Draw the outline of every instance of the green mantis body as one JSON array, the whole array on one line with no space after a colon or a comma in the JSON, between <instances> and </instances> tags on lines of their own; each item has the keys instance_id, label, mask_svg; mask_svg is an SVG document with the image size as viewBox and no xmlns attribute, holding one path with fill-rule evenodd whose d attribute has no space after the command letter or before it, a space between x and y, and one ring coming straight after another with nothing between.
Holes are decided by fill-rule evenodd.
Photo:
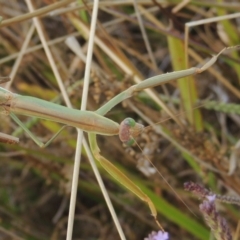
<instances>
[{"instance_id":1,"label":"green mantis body","mask_svg":"<svg viewBox=\"0 0 240 240\"><path fill-rule=\"evenodd\" d=\"M45 145L38 141L16 116L15 114L19 114L54 121L81 129L89 133L89 139L92 151L94 156L109 173L117 180L141 199L147 203L153 216L158 224L160 226L156 219L157 213L155 206L146 194L145 194L126 176L111 163L101 155L96 140L96 134L109 135L119 135L121 141L128 143L143 130L143 126L137 123L132 119L125 119L120 125L117 123L103 116L115 106L122 101L132 96L134 92L142 91L146 88L157 86L179 78L201 73L214 64L218 57L225 49L223 49L219 54L213 57L201 68L191 68L186 70L178 71L161 75L155 76L133 86L116 96L95 112L83 111L72 109L39 99L37 98L15 94L3 88L0 88L0 114L10 115L27 133L39 146L43 147ZM11 138L6 135L0 135L0 142L2 138L4 142L12 142ZM234 48L240 48L238 46Z\"/></svg>"},{"instance_id":2,"label":"green mantis body","mask_svg":"<svg viewBox=\"0 0 240 240\"><path fill-rule=\"evenodd\" d=\"M83 111L72 109L56 104L36 98L27 96L23 96L16 94L10 92L3 88L0 88L0 112L3 114L8 115L12 113L35 117L47 120L58 122L78 128L88 132L93 132L98 134L107 135L118 135L119 124L109 119L90 111Z\"/></svg>"}]
</instances>

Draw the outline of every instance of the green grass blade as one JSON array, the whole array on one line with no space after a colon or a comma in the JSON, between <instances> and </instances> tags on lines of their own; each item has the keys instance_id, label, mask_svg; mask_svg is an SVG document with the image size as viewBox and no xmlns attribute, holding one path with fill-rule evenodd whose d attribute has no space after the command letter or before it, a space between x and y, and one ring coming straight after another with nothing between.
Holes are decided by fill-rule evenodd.
<instances>
[{"instance_id":1,"label":"green grass blade","mask_svg":"<svg viewBox=\"0 0 240 240\"><path fill-rule=\"evenodd\" d=\"M187 119L188 119L191 124L195 127L195 129L199 131L203 129L203 127L202 118L199 110L198 109L194 110L192 110L195 103L196 103L197 99L197 92L196 87L194 83L194 78L190 76L191 77L187 77L177 80L182 100L183 107L186 112ZM184 46L182 41L176 38L170 37L168 37L168 42L170 54L171 54L172 64L174 71L182 70L187 68L186 64L185 63L185 59Z\"/></svg>"}]
</instances>

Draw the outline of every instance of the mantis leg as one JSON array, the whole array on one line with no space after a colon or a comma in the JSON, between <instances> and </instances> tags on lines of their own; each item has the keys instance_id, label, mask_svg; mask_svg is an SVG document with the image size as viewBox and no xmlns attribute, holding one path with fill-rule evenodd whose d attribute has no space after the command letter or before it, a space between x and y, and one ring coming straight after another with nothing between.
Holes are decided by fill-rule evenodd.
<instances>
[{"instance_id":1,"label":"mantis leg","mask_svg":"<svg viewBox=\"0 0 240 240\"><path fill-rule=\"evenodd\" d=\"M55 133L51 139L46 142L48 143L44 143L39 140L24 124L14 113L10 113L11 118L21 127L22 127L22 128L27 134L39 147L44 148L48 146L61 132L64 128L68 126L69 125L65 125L56 133Z\"/></svg>"},{"instance_id":2,"label":"mantis leg","mask_svg":"<svg viewBox=\"0 0 240 240\"><path fill-rule=\"evenodd\" d=\"M98 160L102 167L114 178L125 187L128 189L140 199L148 204L150 211L156 222L159 227L164 231L162 226L161 225L157 220L157 211L153 203L149 197L134 183L124 174L109 161L100 154L100 150L97 144L96 138L96 134L92 133L88 133L88 136L92 152L96 160Z\"/></svg>"},{"instance_id":3,"label":"mantis leg","mask_svg":"<svg viewBox=\"0 0 240 240\"><path fill-rule=\"evenodd\" d=\"M130 98L135 92L138 92L143 90L147 88L152 88L169 82L174 80L192 75L199 74L206 70L214 64L217 60L220 55L227 50L238 49L240 49L240 45L235 46L222 49L218 54L214 56L201 67L193 67L185 70L177 71L169 73L158 75L147 79L137 84L130 87L126 90L116 96L109 101L103 106L95 112L101 115L104 115L119 103L126 99Z\"/></svg>"},{"instance_id":4,"label":"mantis leg","mask_svg":"<svg viewBox=\"0 0 240 240\"><path fill-rule=\"evenodd\" d=\"M13 136L3 133L0 132L0 142L11 144L15 144L19 142L19 138Z\"/></svg>"}]
</instances>

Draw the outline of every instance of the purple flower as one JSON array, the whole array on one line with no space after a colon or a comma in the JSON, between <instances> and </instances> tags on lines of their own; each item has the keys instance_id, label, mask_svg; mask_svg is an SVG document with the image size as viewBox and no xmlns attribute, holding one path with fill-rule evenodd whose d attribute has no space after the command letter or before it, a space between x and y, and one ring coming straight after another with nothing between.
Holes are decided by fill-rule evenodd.
<instances>
[{"instance_id":1,"label":"purple flower","mask_svg":"<svg viewBox=\"0 0 240 240\"><path fill-rule=\"evenodd\" d=\"M169 234L166 232L160 231L156 232L154 231L146 238L143 239L146 240L169 240Z\"/></svg>"},{"instance_id":2,"label":"purple flower","mask_svg":"<svg viewBox=\"0 0 240 240\"><path fill-rule=\"evenodd\" d=\"M214 235L217 240L232 240L232 234L230 229L226 221L218 212L215 205L215 195L210 195L206 197L208 199L204 201L203 202L200 206L199 205L201 211L203 214L206 222L211 229Z\"/></svg>"},{"instance_id":3,"label":"purple flower","mask_svg":"<svg viewBox=\"0 0 240 240\"><path fill-rule=\"evenodd\" d=\"M215 201L216 199L216 195L209 195L205 197L207 198L207 199L210 203Z\"/></svg>"}]
</instances>

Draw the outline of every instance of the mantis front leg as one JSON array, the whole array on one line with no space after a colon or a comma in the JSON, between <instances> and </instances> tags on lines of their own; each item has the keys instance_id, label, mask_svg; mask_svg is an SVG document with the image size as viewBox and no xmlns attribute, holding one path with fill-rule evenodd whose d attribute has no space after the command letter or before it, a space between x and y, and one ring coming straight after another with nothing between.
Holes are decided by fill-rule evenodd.
<instances>
[{"instance_id":1,"label":"mantis front leg","mask_svg":"<svg viewBox=\"0 0 240 240\"><path fill-rule=\"evenodd\" d=\"M163 228L157 219L157 211L153 203L149 197L134 183L123 173L117 168L109 161L100 154L100 150L97 144L96 138L96 134L90 133L88 133L89 140L91 149L94 156L96 160L98 160L102 167L114 178L133 193L140 199L148 204L150 211L155 220L155 221L160 228L164 231Z\"/></svg>"},{"instance_id":2,"label":"mantis front leg","mask_svg":"<svg viewBox=\"0 0 240 240\"><path fill-rule=\"evenodd\" d=\"M164 231L163 228L157 219L157 211L153 203L149 197L134 183L123 173L117 168L109 161L100 154L100 150L97 144L96 138L96 134L90 133L88 135L91 149L94 156L100 163L105 170L114 178L133 193L140 199L148 204L150 211L155 220L155 221L160 228ZM119 137L121 141L127 144L132 144L133 141L135 136L136 136L143 131L144 127L143 125L136 123L133 119L129 118L127 118L120 124L119 133Z\"/></svg>"}]
</instances>

